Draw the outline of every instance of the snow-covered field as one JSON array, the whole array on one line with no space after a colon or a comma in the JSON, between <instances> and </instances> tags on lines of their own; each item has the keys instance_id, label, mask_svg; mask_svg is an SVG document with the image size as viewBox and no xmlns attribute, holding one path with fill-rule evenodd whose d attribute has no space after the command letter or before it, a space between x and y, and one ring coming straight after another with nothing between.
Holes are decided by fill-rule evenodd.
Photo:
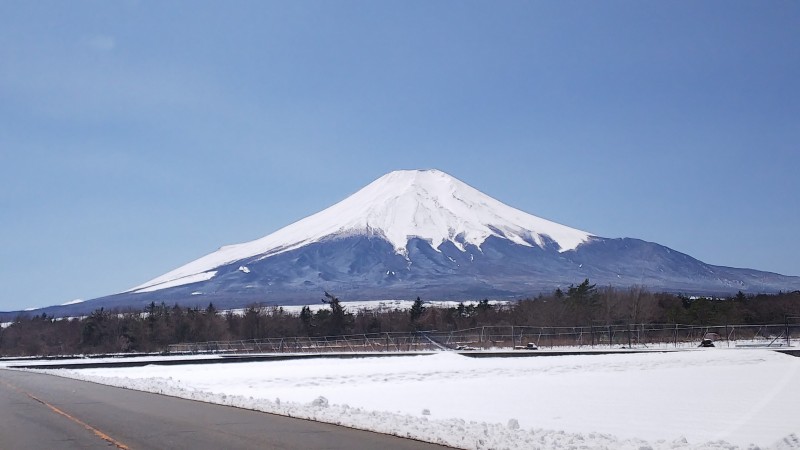
<instances>
[{"instance_id":1,"label":"snow-covered field","mask_svg":"<svg viewBox=\"0 0 800 450\"><path fill-rule=\"evenodd\" d=\"M76 370L52 369L47 372L97 382L341 424L467 448L631 448L635 449L712 448L800 448L800 359L766 350L706 349L686 352L515 358L470 358L451 353L390 358L324 359L206 365L156 366Z\"/></svg>"},{"instance_id":2,"label":"snow-covered field","mask_svg":"<svg viewBox=\"0 0 800 450\"><path fill-rule=\"evenodd\" d=\"M414 302L413 300L371 300L369 301L342 301L341 304L348 312L356 312L362 310L382 312L396 310L410 310ZM314 304L302 305L293 305L279 306L286 312L292 314L299 315L302 308L307 307L314 313L322 309L329 309L330 307L323 303L319 302ZM425 305L429 307L442 308L456 308L461 302L466 306L474 306L478 304L478 301L424 301ZM498 300L492 300L488 303L493 306L500 305L507 305L510 301ZM222 311L242 315L246 310L246 308L241 308Z\"/></svg>"}]
</instances>

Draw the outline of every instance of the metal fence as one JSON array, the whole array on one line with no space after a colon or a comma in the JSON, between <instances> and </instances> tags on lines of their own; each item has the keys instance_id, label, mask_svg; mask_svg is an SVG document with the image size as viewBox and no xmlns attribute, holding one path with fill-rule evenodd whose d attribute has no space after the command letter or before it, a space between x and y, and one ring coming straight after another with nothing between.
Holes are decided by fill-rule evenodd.
<instances>
[{"instance_id":1,"label":"metal fence","mask_svg":"<svg viewBox=\"0 0 800 450\"><path fill-rule=\"evenodd\" d=\"M598 348L602 349L621 348L667 348L696 347L706 339L711 341L716 346L741 347L783 347L800 345L800 326L781 324L746 326L741 325L697 326L674 324L627 324L625 325L600 325L581 327L484 327L454 332L454 340L462 346L483 349L504 349L534 346L540 348Z\"/></svg>"},{"instance_id":2,"label":"metal fence","mask_svg":"<svg viewBox=\"0 0 800 450\"><path fill-rule=\"evenodd\" d=\"M761 347L772 348L800 346L800 321L787 319L786 324L697 326L676 324L649 324L599 325L575 327L487 326L449 332L431 331L403 333L382 333L319 337L292 337L229 341L216 341L174 344L168 347L169 353L319 353L342 352L422 352L448 350L508 350L528 348L557 349L656 349L697 347L705 340L722 347Z\"/></svg>"},{"instance_id":3,"label":"metal fence","mask_svg":"<svg viewBox=\"0 0 800 450\"><path fill-rule=\"evenodd\" d=\"M346 335L342 336L268 338L261 339L230 341L211 341L207 342L174 344L169 346L169 353L318 353L341 352L416 352L446 350L450 348L439 344L424 333L383 333L379 334Z\"/></svg>"}]
</instances>

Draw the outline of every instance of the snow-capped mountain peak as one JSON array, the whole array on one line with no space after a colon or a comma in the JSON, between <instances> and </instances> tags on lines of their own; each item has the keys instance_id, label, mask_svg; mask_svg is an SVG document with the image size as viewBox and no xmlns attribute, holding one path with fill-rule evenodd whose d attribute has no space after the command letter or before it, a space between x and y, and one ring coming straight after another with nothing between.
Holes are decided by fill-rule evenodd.
<instances>
[{"instance_id":1,"label":"snow-capped mountain peak","mask_svg":"<svg viewBox=\"0 0 800 450\"><path fill-rule=\"evenodd\" d=\"M520 245L544 247L553 242L561 252L573 249L590 238L591 234L534 216L504 204L439 170L402 170L386 174L337 204L283 228L263 238L246 243L228 246L130 290L142 292L191 283L213 277L212 270L222 265L254 256L266 258L324 240L357 235L379 236L389 242L398 254L405 254L410 239L419 238L429 242L435 250L447 240L463 251L468 244L478 247L490 236L497 236Z\"/></svg>"},{"instance_id":2,"label":"snow-capped mountain peak","mask_svg":"<svg viewBox=\"0 0 800 450\"><path fill-rule=\"evenodd\" d=\"M370 230L385 237L399 253L404 252L409 239L415 237L427 240L435 250L445 241L452 242L462 250L465 243L479 246L491 235L502 237L522 245L544 245L543 236L548 236L559 245L561 251L572 249L589 238L589 234L533 216L499 202L455 178L438 170L406 170L392 172L380 178L350 197L320 214L335 215L342 213L350 219L343 229L356 232Z\"/></svg>"}]
</instances>

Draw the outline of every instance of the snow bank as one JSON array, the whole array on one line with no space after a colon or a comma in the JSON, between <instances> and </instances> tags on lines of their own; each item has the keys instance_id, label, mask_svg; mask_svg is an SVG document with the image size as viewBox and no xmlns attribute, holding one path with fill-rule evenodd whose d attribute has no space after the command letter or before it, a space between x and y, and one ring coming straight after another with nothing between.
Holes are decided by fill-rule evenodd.
<instances>
[{"instance_id":1,"label":"snow bank","mask_svg":"<svg viewBox=\"0 0 800 450\"><path fill-rule=\"evenodd\" d=\"M745 448L774 444L775 448L800 448L797 437L800 426L796 413L800 398L800 359L768 351L712 349L705 351L652 354L472 359L449 353L414 357L302 360L211 365L154 366L108 369L50 370L46 372L107 384L343 425L469 449L500 448L646 448L654 449Z\"/></svg>"}]
</instances>

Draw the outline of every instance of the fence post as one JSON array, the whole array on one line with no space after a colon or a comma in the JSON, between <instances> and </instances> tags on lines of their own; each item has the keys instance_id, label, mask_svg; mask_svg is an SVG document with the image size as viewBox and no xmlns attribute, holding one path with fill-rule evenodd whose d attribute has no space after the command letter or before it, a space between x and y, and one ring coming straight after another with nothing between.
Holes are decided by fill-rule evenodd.
<instances>
[{"instance_id":1,"label":"fence post","mask_svg":"<svg viewBox=\"0 0 800 450\"><path fill-rule=\"evenodd\" d=\"M628 344L628 348L630 349L632 348L631 333L630 324L628 324L626 328L627 328Z\"/></svg>"},{"instance_id":2,"label":"fence post","mask_svg":"<svg viewBox=\"0 0 800 450\"><path fill-rule=\"evenodd\" d=\"M785 314L785 324L786 344L788 348L790 345L790 337L789 320L789 316Z\"/></svg>"},{"instance_id":3,"label":"fence post","mask_svg":"<svg viewBox=\"0 0 800 450\"><path fill-rule=\"evenodd\" d=\"M725 331L726 341L727 347L730 347L730 344L728 331L728 327L727 322L725 326Z\"/></svg>"},{"instance_id":4,"label":"fence post","mask_svg":"<svg viewBox=\"0 0 800 450\"><path fill-rule=\"evenodd\" d=\"M678 325L676 322L675 326L674 337L674 347L677 348L677 339L678 329Z\"/></svg>"}]
</instances>

